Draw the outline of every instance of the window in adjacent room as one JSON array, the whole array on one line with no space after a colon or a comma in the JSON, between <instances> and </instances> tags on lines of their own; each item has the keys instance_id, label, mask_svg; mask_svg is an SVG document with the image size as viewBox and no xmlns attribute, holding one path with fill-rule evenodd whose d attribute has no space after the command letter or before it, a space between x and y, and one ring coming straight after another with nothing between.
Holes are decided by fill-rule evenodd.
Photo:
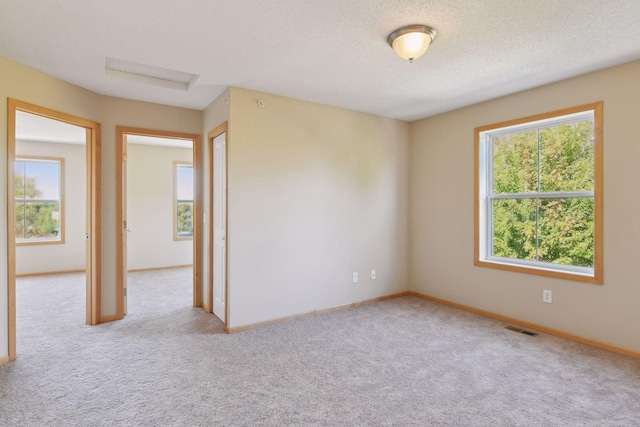
<instances>
[{"instance_id":1,"label":"window in adjacent room","mask_svg":"<svg viewBox=\"0 0 640 427\"><path fill-rule=\"evenodd\" d=\"M476 153L476 218L475 261L476 265L597 283L602 283L602 103L598 103L483 127L475 129Z\"/></svg>"},{"instance_id":2,"label":"window in adjacent room","mask_svg":"<svg viewBox=\"0 0 640 427\"><path fill-rule=\"evenodd\" d=\"M193 213L194 209L193 204L193 189L194 185L193 178L193 167L191 163L183 162L174 162L174 240L188 239L192 239L193 235Z\"/></svg>"},{"instance_id":3,"label":"window in adjacent room","mask_svg":"<svg viewBox=\"0 0 640 427\"><path fill-rule=\"evenodd\" d=\"M15 199L15 224L16 244L64 243L63 232L63 190L64 160L56 158L23 157L17 156L15 163L15 179L14 183Z\"/></svg>"}]
</instances>

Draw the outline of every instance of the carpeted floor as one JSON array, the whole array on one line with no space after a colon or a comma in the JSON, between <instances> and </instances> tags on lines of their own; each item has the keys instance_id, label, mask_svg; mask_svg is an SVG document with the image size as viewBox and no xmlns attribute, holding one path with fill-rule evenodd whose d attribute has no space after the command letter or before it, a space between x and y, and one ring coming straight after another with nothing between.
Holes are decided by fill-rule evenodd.
<instances>
[{"instance_id":1,"label":"carpeted floor","mask_svg":"<svg viewBox=\"0 0 640 427\"><path fill-rule=\"evenodd\" d=\"M640 426L640 361L546 335L531 337L506 330L500 322L411 297L406 297L226 336L218 319L191 307L190 269L130 274L128 316L122 321L91 327L84 325L84 286L82 274L18 280L18 361L0 367L0 426L164 426L291 426Z\"/></svg>"}]
</instances>

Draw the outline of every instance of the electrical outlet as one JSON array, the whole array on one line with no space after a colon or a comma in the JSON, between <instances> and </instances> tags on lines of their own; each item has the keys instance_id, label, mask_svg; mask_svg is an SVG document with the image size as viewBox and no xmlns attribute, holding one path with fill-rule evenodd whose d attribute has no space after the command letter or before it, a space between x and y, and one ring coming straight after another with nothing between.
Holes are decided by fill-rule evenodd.
<instances>
[{"instance_id":1,"label":"electrical outlet","mask_svg":"<svg viewBox=\"0 0 640 427\"><path fill-rule=\"evenodd\" d=\"M550 290L543 290L543 302L548 303L552 303L552 291Z\"/></svg>"},{"instance_id":2,"label":"electrical outlet","mask_svg":"<svg viewBox=\"0 0 640 427\"><path fill-rule=\"evenodd\" d=\"M376 278L376 272L375 270L371 270L371 274L370 276L371 280L375 280Z\"/></svg>"},{"instance_id":3,"label":"electrical outlet","mask_svg":"<svg viewBox=\"0 0 640 427\"><path fill-rule=\"evenodd\" d=\"M353 272L352 279L353 283L358 283L359 279L359 275L358 272Z\"/></svg>"}]
</instances>

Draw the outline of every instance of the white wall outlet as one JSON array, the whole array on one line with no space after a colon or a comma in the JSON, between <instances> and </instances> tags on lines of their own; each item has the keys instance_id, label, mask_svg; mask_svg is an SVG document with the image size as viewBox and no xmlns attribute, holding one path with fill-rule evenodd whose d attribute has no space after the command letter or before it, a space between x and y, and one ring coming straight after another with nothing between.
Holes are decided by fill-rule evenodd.
<instances>
[{"instance_id":1,"label":"white wall outlet","mask_svg":"<svg viewBox=\"0 0 640 427\"><path fill-rule=\"evenodd\" d=\"M543 302L548 303L552 303L552 291L550 290L543 290L543 299L542 297Z\"/></svg>"},{"instance_id":2,"label":"white wall outlet","mask_svg":"<svg viewBox=\"0 0 640 427\"><path fill-rule=\"evenodd\" d=\"M370 276L371 280L375 280L376 278L376 272L375 270L371 270L371 274Z\"/></svg>"},{"instance_id":3,"label":"white wall outlet","mask_svg":"<svg viewBox=\"0 0 640 427\"><path fill-rule=\"evenodd\" d=\"M353 272L352 279L353 283L358 283L359 279L359 275L358 272Z\"/></svg>"}]
</instances>

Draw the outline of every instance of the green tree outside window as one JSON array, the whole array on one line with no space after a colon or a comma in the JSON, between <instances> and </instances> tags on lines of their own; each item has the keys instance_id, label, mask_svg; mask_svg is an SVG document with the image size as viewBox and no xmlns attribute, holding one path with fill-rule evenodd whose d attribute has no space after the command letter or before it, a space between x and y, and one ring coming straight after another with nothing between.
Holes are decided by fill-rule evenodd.
<instances>
[{"instance_id":1,"label":"green tree outside window","mask_svg":"<svg viewBox=\"0 0 640 427\"><path fill-rule=\"evenodd\" d=\"M60 212L61 200L61 190L60 185L61 179L61 160L18 159L15 163L15 178L14 182L15 200L15 230L17 242L61 240L60 230L61 218Z\"/></svg>"}]
</instances>

